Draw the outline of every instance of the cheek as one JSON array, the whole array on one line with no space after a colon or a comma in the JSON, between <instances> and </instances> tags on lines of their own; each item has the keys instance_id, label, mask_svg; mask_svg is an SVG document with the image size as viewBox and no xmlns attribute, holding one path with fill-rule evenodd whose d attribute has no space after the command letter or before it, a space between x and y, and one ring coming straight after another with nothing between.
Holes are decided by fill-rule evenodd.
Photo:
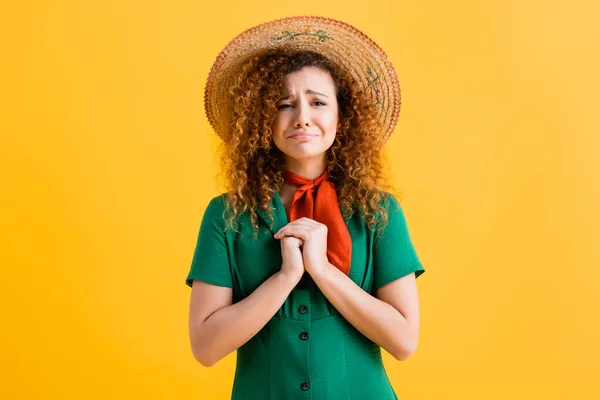
<instances>
[{"instance_id":1,"label":"cheek","mask_svg":"<svg viewBox=\"0 0 600 400\"><path fill-rule=\"evenodd\" d=\"M328 125L329 129L336 133L337 129L337 128L339 120L337 113L331 115L328 120Z\"/></svg>"},{"instance_id":2,"label":"cheek","mask_svg":"<svg viewBox=\"0 0 600 400\"><path fill-rule=\"evenodd\" d=\"M277 114L272 125L273 133L275 137L281 135L284 129L285 123L284 118L280 115L282 114Z\"/></svg>"},{"instance_id":3,"label":"cheek","mask_svg":"<svg viewBox=\"0 0 600 400\"><path fill-rule=\"evenodd\" d=\"M278 149L281 149L282 140L280 139L283 137L284 129L284 124L281 117L277 116L276 116L272 124L272 139L275 145Z\"/></svg>"}]
</instances>

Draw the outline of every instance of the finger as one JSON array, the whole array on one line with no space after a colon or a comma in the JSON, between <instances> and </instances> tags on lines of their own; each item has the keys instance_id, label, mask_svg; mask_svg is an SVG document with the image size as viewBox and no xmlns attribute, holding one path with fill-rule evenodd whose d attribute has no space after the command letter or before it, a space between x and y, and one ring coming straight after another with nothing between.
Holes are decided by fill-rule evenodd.
<instances>
[{"instance_id":1,"label":"finger","mask_svg":"<svg viewBox=\"0 0 600 400\"><path fill-rule=\"evenodd\" d=\"M285 241L290 241L296 243L300 246L301 246L304 244L304 240L296 237L294 236L283 236L281 240L282 244Z\"/></svg>"},{"instance_id":2,"label":"finger","mask_svg":"<svg viewBox=\"0 0 600 400\"><path fill-rule=\"evenodd\" d=\"M304 245L304 240L297 238L293 236L284 236L281 241L282 248L286 243L290 244L290 243L294 246L300 249L302 249Z\"/></svg>"},{"instance_id":3,"label":"finger","mask_svg":"<svg viewBox=\"0 0 600 400\"><path fill-rule=\"evenodd\" d=\"M281 238L287 236L293 236L300 239L305 240L308 238L308 232L310 231L305 228L298 226L293 226L291 227L287 226L289 227L285 227L274 237L279 238Z\"/></svg>"},{"instance_id":4,"label":"finger","mask_svg":"<svg viewBox=\"0 0 600 400\"><path fill-rule=\"evenodd\" d=\"M316 228L322 224L316 221L309 218L304 217L297 220L292 221L283 227L277 232L275 233L274 238L280 238L285 235L285 232L289 232L289 228L290 229L296 230L297 228L304 229L308 230Z\"/></svg>"}]
</instances>

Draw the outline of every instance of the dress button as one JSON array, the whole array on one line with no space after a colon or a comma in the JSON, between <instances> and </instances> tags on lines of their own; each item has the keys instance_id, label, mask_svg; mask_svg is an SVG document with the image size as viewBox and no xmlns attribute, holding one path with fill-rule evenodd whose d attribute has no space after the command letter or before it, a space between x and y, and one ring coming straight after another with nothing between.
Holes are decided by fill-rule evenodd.
<instances>
[{"instance_id":1,"label":"dress button","mask_svg":"<svg viewBox=\"0 0 600 400\"><path fill-rule=\"evenodd\" d=\"M301 340L307 340L309 336L307 332L302 332L299 337L300 337Z\"/></svg>"},{"instance_id":2,"label":"dress button","mask_svg":"<svg viewBox=\"0 0 600 400\"><path fill-rule=\"evenodd\" d=\"M307 391L310 387L309 383L306 382L301 385L301 389L304 391Z\"/></svg>"},{"instance_id":3,"label":"dress button","mask_svg":"<svg viewBox=\"0 0 600 400\"><path fill-rule=\"evenodd\" d=\"M308 310L306 306L304 305L300 305L302 306L299 306L298 310L301 314L305 314Z\"/></svg>"}]
</instances>

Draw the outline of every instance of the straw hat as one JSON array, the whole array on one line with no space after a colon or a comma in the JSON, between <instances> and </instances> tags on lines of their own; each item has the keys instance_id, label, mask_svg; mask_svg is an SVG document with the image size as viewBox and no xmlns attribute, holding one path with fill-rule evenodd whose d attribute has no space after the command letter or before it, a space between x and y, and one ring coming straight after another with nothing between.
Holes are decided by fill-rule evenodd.
<instances>
[{"instance_id":1,"label":"straw hat","mask_svg":"<svg viewBox=\"0 0 600 400\"><path fill-rule=\"evenodd\" d=\"M284 47L293 49L315 51L325 56L347 71L375 105L383 128L381 134L387 139L396 125L400 109L401 100L399 84L395 70L382 49L364 33L344 22L324 17L314 16L297 16L270 21L248 29L236 36L218 55L209 73L204 95L205 109L208 120L218 135L223 139L230 123L229 119L233 105L228 90L238 75L242 64L247 58L266 50Z\"/></svg>"}]
</instances>

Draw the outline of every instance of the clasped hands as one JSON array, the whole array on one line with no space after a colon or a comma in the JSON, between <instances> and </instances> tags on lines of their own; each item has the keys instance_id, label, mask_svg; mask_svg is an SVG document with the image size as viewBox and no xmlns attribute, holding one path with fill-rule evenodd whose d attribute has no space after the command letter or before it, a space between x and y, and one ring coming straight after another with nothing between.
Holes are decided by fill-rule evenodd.
<instances>
[{"instance_id":1,"label":"clasped hands","mask_svg":"<svg viewBox=\"0 0 600 400\"><path fill-rule=\"evenodd\" d=\"M306 217L302 217L289 223L275 233L274 238L282 240L282 254L283 262L295 264L295 266L289 266L290 270L294 268L300 270L300 263L304 264L302 268L312 276L318 275L323 273L329 265L327 254L327 226L312 219ZM290 239L294 238L298 240Z\"/></svg>"}]
</instances>

